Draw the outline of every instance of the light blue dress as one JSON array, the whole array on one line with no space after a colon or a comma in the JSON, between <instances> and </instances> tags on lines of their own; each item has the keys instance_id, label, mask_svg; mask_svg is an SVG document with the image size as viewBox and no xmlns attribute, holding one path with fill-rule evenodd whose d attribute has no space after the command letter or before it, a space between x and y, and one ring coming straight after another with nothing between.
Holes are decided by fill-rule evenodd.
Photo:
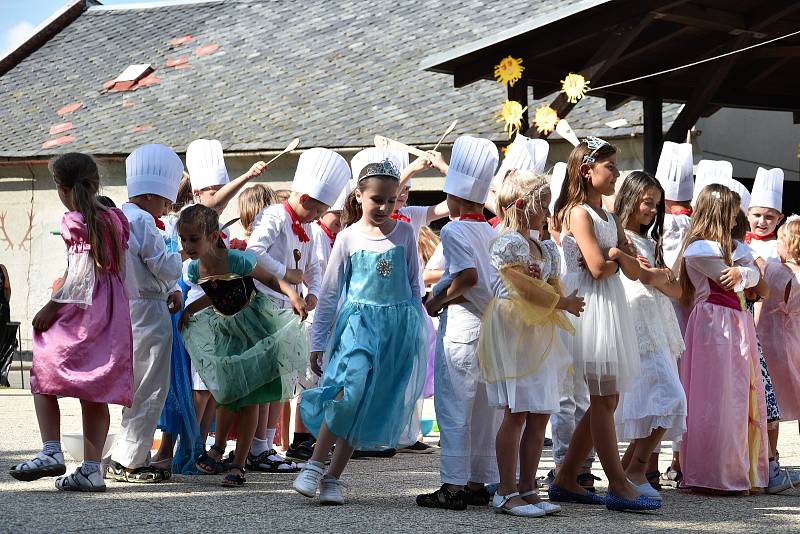
<instances>
[{"instance_id":1,"label":"light blue dress","mask_svg":"<svg viewBox=\"0 0 800 534\"><path fill-rule=\"evenodd\" d=\"M406 223L399 223L385 240L371 240L359 235L353 226L339 234L326 272L320 304L312 330L312 350L320 350L320 342L327 345L327 365L318 387L306 390L302 395L301 414L306 425L316 436L324 420L332 433L347 440L349 445L361 450L396 446L404 429L410 422L416 401L422 392L426 376L428 327L416 286L418 262L413 230ZM340 400L335 399L342 390L344 394Z\"/></svg>"}]
</instances>

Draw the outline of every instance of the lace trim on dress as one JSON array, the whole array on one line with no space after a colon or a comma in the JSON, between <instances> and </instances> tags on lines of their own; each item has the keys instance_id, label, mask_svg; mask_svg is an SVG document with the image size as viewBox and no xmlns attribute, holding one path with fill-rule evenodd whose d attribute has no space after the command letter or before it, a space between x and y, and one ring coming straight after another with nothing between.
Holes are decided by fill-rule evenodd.
<instances>
[{"instance_id":1,"label":"lace trim on dress","mask_svg":"<svg viewBox=\"0 0 800 534\"><path fill-rule=\"evenodd\" d=\"M95 262L89 250L77 253L70 253L68 257L68 267L66 276L60 288L55 291L51 297L51 300L61 303L78 305L82 307L89 307L92 303L92 298L96 279L95 266Z\"/></svg>"}]
</instances>

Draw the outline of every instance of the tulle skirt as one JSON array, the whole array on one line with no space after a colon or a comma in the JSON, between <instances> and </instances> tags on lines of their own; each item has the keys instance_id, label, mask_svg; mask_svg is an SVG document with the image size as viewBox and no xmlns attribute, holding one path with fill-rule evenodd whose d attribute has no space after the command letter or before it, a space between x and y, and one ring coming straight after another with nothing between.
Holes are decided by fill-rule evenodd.
<instances>
[{"instance_id":1,"label":"tulle skirt","mask_svg":"<svg viewBox=\"0 0 800 534\"><path fill-rule=\"evenodd\" d=\"M303 421L316 437L324 420L332 434L345 439L353 447L363 450L377 449L396 446L411 421L416 402L423 390L427 367L429 328L420 303L414 299L394 305L382 306L346 301L340 310L331 337L332 342L329 351L329 361L317 387L308 389L303 393L300 408Z\"/></svg>"},{"instance_id":2,"label":"tulle skirt","mask_svg":"<svg viewBox=\"0 0 800 534\"><path fill-rule=\"evenodd\" d=\"M639 352L633 317L629 307L619 273L602 280L595 280L588 271L567 273L563 278L566 295L578 288L578 294L586 300L583 314L578 318L571 317L576 330L572 349L575 372L584 375L591 395L612 395L629 389L634 378L639 375Z\"/></svg>"},{"instance_id":3,"label":"tulle skirt","mask_svg":"<svg viewBox=\"0 0 800 534\"><path fill-rule=\"evenodd\" d=\"M217 402L236 412L240 407L291 398L299 371L305 370L309 352L307 335L296 315L290 310L276 310L266 296L256 292L248 305L237 313L230 316L220 314L210 307L194 315L183 333L184 343L196 370Z\"/></svg>"}]
</instances>

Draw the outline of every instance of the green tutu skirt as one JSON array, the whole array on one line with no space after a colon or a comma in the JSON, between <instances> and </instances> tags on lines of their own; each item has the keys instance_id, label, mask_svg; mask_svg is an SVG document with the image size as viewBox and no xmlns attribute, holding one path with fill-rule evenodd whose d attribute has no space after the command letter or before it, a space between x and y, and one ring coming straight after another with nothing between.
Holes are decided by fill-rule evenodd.
<instances>
[{"instance_id":1,"label":"green tutu skirt","mask_svg":"<svg viewBox=\"0 0 800 534\"><path fill-rule=\"evenodd\" d=\"M290 399L300 372L306 370L309 354L308 337L297 316L290 310L276 310L267 297L260 293L255 293L248 305L234 315L226 316L209 307L194 315L182 333L185 347L198 373L217 402L234 412L245 406Z\"/></svg>"}]
</instances>

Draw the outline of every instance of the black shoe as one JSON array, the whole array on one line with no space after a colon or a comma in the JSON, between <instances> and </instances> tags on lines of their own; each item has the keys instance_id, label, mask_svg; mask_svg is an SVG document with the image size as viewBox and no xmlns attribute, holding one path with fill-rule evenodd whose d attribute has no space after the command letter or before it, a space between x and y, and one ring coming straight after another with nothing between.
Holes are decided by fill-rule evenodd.
<instances>
[{"instance_id":1,"label":"black shoe","mask_svg":"<svg viewBox=\"0 0 800 534\"><path fill-rule=\"evenodd\" d=\"M492 499L492 497L485 486L478 490L473 490L468 487L465 487L464 492L464 500L467 505L484 507L488 505Z\"/></svg>"},{"instance_id":2,"label":"black shoe","mask_svg":"<svg viewBox=\"0 0 800 534\"><path fill-rule=\"evenodd\" d=\"M424 494L416 496L416 504L421 507L456 510L462 511L467 509L467 504L464 499L465 495L464 491L451 492L446 489L447 484L443 484L441 488L429 494Z\"/></svg>"},{"instance_id":3,"label":"black shoe","mask_svg":"<svg viewBox=\"0 0 800 534\"><path fill-rule=\"evenodd\" d=\"M595 492L594 481L600 481L600 478L590 473L580 473L576 479L577 483L588 492L593 493Z\"/></svg>"},{"instance_id":4,"label":"black shoe","mask_svg":"<svg viewBox=\"0 0 800 534\"><path fill-rule=\"evenodd\" d=\"M357 450L353 452L352 458L389 458L393 457L397 453L396 449L392 448L384 448L386 449L374 450Z\"/></svg>"},{"instance_id":5,"label":"black shoe","mask_svg":"<svg viewBox=\"0 0 800 534\"><path fill-rule=\"evenodd\" d=\"M398 450L398 452L402 453L406 453L427 454L432 453L436 450L428 444L418 441L411 445Z\"/></svg>"},{"instance_id":6,"label":"black shoe","mask_svg":"<svg viewBox=\"0 0 800 534\"><path fill-rule=\"evenodd\" d=\"M553 445L553 440L550 438L545 436L543 446L546 447L552 447Z\"/></svg>"},{"instance_id":7,"label":"black shoe","mask_svg":"<svg viewBox=\"0 0 800 534\"><path fill-rule=\"evenodd\" d=\"M292 444L286 452L286 457L298 462L307 462L311 457L313 453L313 443L310 441L304 441L298 444Z\"/></svg>"}]
</instances>

